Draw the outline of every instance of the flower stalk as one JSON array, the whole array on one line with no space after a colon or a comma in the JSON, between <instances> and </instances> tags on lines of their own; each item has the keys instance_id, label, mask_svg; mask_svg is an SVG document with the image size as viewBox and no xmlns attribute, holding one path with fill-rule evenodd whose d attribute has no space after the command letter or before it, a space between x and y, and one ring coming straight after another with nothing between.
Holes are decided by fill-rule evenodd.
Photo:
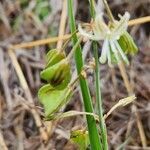
<instances>
[{"instance_id":1,"label":"flower stalk","mask_svg":"<svg viewBox=\"0 0 150 150\"><path fill-rule=\"evenodd\" d=\"M103 108L102 103L101 90L100 83L101 85L100 81L101 83L100 78L100 68L98 56L98 51L97 44L94 40L93 45L94 54L95 62L95 67L96 65L95 72L95 82L96 92L96 96L97 110L100 122L99 122L102 139L102 143L103 147L104 150L108 150L107 135L107 131L105 121L103 115Z\"/></svg>"},{"instance_id":2,"label":"flower stalk","mask_svg":"<svg viewBox=\"0 0 150 150\"><path fill-rule=\"evenodd\" d=\"M93 150L102 150L102 146L99 137L98 130L96 126L96 122L94 118L95 117L90 116L86 116L88 128L90 142L91 148ZM86 80L84 78L80 78L80 84L82 96L83 98L85 111L88 112L93 113L92 101L91 98L88 86ZM79 75L82 70L83 66L83 62L81 49L80 45L79 45L76 50L74 55L77 71ZM71 32L72 34L75 30L76 31L74 15L73 14L73 4L72 0L68 0L68 6L69 20ZM76 33L72 38L73 44L75 45L78 40Z\"/></svg>"},{"instance_id":3,"label":"flower stalk","mask_svg":"<svg viewBox=\"0 0 150 150\"><path fill-rule=\"evenodd\" d=\"M101 132L102 140L103 150L108 150L107 134L107 131L105 121L103 115L103 108L102 103L101 90L100 83L101 85L100 80L100 68L98 54L98 49L96 41L93 41L92 45L93 44L94 55L95 61L95 80L96 96L96 102L97 110L99 118L100 132ZM95 15L94 0L90 0L90 9L91 15L94 21L95 18Z\"/></svg>"},{"instance_id":4,"label":"flower stalk","mask_svg":"<svg viewBox=\"0 0 150 150\"><path fill-rule=\"evenodd\" d=\"M107 2L107 0L103 0L104 5L107 11L107 13L111 22L114 23L115 21L112 13Z\"/></svg>"}]
</instances>

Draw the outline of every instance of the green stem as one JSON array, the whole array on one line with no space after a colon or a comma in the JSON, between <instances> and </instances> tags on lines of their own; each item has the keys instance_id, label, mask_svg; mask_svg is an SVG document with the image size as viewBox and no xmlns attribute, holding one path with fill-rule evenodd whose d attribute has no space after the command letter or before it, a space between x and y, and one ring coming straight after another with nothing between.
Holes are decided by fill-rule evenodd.
<instances>
[{"instance_id":1,"label":"green stem","mask_svg":"<svg viewBox=\"0 0 150 150\"><path fill-rule=\"evenodd\" d=\"M112 13L107 2L107 0L103 0L104 5L107 11L107 13L111 22L113 23L114 22L114 18Z\"/></svg>"},{"instance_id":2,"label":"green stem","mask_svg":"<svg viewBox=\"0 0 150 150\"><path fill-rule=\"evenodd\" d=\"M100 69L99 64L98 53L98 49L96 41L93 41L93 48L94 52L95 64L96 68L95 69L95 79L96 95L97 111L99 116L100 124L100 128L102 140L103 148L104 150L108 150L107 135L107 131L105 121L103 116L103 112L102 101L101 94L100 79ZM95 7L94 0L90 0L89 3L90 1L90 8L91 16L94 20L95 18Z\"/></svg>"},{"instance_id":3,"label":"green stem","mask_svg":"<svg viewBox=\"0 0 150 150\"><path fill-rule=\"evenodd\" d=\"M95 72L95 78L96 94L97 110L100 122L100 127L102 140L103 148L104 150L108 150L107 135L107 131L105 121L103 115L102 99L101 96L100 81L100 70L99 66L98 53L98 49L97 44L94 40L93 45L94 54L95 62L95 67L96 65Z\"/></svg>"},{"instance_id":4,"label":"green stem","mask_svg":"<svg viewBox=\"0 0 150 150\"><path fill-rule=\"evenodd\" d=\"M89 136L91 147L92 150L102 150L101 142L100 141L97 127L96 126L96 122L94 118L95 117L90 116L86 116L87 120L87 121ZM84 78L80 78L80 84L82 95L83 98L85 111L88 112L93 113L93 110L91 97L90 95L88 86L86 80ZM83 65L82 53L80 44L75 52L75 58L76 66L78 74L82 71ZM68 0L68 8L69 18L71 33L73 33L76 29L75 25L75 21L73 13L73 9L72 7L73 5L72 0ZM78 40L77 37L77 35L74 35L72 39L74 46Z\"/></svg>"},{"instance_id":5,"label":"green stem","mask_svg":"<svg viewBox=\"0 0 150 150\"><path fill-rule=\"evenodd\" d=\"M90 13L92 18L95 19L95 4L94 0L89 0L90 6Z\"/></svg>"}]
</instances>

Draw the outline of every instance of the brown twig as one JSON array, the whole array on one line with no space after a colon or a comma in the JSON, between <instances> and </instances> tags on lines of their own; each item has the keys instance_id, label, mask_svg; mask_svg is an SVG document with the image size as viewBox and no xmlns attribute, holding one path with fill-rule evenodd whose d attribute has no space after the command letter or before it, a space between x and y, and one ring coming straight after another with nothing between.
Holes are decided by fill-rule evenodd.
<instances>
[{"instance_id":1,"label":"brown twig","mask_svg":"<svg viewBox=\"0 0 150 150\"><path fill-rule=\"evenodd\" d=\"M25 58L23 57L22 56L21 61L24 65L27 73L27 78L29 82L29 86L32 88L34 88L34 81L31 68L29 64L29 61Z\"/></svg>"}]
</instances>

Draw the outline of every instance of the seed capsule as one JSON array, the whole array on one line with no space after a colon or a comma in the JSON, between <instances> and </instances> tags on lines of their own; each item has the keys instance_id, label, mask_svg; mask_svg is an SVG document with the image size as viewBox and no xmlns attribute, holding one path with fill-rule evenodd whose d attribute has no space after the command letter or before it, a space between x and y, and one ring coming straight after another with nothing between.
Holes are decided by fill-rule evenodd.
<instances>
[{"instance_id":1,"label":"seed capsule","mask_svg":"<svg viewBox=\"0 0 150 150\"><path fill-rule=\"evenodd\" d=\"M138 51L138 49L133 39L128 32L124 32L124 33L120 38L118 41L119 44L122 49L126 54L130 54L133 55L137 53Z\"/></svg>"},{"instance_id":2,"label":"seed capsule","mask_svg":"<svg viewBox=\"0 0 150 150\"><path fill-rule=\"evenodd\" d=\"M50 84L47 84L45 85L39 89L38 94L39 99L41 104L44 106L45 112L45 117L49 117L51 116L60 109L63 105L67 103L72 94L72 90L68 87L67 87L62 90L58 90L53 88Z\"/></svg>"},{"instance_id":3,"label":"seed capsule","mask_svg":"<svg viewBox=\"0 0 150 150\"><path fill-rule=\"evenodd\" d=\"M53 87L60 90L65 88L67 86L71 79L71 67L67 59L65 59L65 57L64 53L60 52L56 49L53 50L49 52L48 52L47 56L46 60L47 58L47 63L46 68L42 71L40 75L41 75L41 78L45 80Z\"/></svg>"},{"instance_id":4,"label":"seed capsule","mask_svg":"<svg viewBox=\"0 0 150 150\"><path fill-rule=\"evenodd\" d=\"M61 52L56 49L53 49L49 51L46 56L46 61L47 63L46 68L53 65L57 63L63 59L65 58L65 56L64 52Z\"/></svg>"}]
</instances>

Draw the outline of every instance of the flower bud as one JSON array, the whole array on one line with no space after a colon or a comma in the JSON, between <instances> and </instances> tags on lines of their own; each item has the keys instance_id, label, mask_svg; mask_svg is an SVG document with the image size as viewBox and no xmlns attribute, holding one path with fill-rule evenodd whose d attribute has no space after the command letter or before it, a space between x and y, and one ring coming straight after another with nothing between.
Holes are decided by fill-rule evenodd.
<instances>
[{"instance_id":1,"label":"flower bud","mask_svg":"<svg viewBox=\"0 0 150 150\"><path fill-rule=\"evenodd\" d=\"M89 141L89 136L88 131L84 130L73 130L75 131L71 131L70 139L71 141L72 142L78 146L79 148L79 149L83 150L87 149L88 145L90 144Z\"/></svg>"}]
</instances>

